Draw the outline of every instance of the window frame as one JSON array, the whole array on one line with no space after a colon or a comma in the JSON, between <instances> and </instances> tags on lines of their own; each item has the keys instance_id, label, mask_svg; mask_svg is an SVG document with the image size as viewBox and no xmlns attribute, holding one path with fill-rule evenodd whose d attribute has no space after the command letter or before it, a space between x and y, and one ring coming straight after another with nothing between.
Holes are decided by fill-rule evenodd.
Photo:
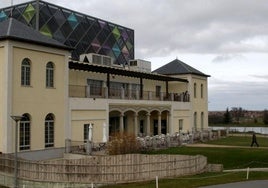
<instances>
[{"instance_id":1,"label":"window frame","mask_svg":"<svg viewBox=\"0 0 268 188\"><path fill-rule=\"evenodd\" d=\"M84 124L84 130L83 132L84 136L84 143L86 143L88 139L89 128L90 124L88 123L89 124Z\"/></svg>"},{"instance_id":2,"label":"window frame","mask_svg":"<svg viewBox=\"0 0 268 188\"><path fill-rule=\"evenodd\" d=\"M31 146L31 124L30 115L28 114L24 114L22 120L20 121L19 132L19 150L22 151L26 150L30 150Z\"/></svg>"},{"instance_id":3,"label":"window frame","mask_svg":"<svg viewBox=\"0 0 268 188\"><path fill-rule=\"evenodd\" d=\"M26 58L24 58L21 63L21 86L30 86L31 84L31 63L30 59Z\"/></svg>"},{"instance_id":4,"label":"window frame","mask_svg":"<svg viewBox=\"0 0 268 188\"><path fill-rule=\"evenodd\" d=\"M197 129L197 112L194 112L194 128L196 132Z\"/></svg>"},{"instance_id":5,"label":"window frame","mask_svg":"<svg viewBox=\"0 0 268 188\"><path fill-rule=\"evenodd\" d=\"M198 84L194 83L194 98L198 97L197 96L197 85Z\"/></svg>"},{"instance_id":6,"label":"window frame","mask_svg":"<svg viewBox=\"0 0 268 188\"><path fill-rule=\"evenodd\" d=\"M54 73L55 67L53 62L48 62L46 65L46 87L49 88L54 88Z\"/></svg>"},{"instance_id":7,"label":"window frame","mask_svg":"<svg viewBox=\"0 0 268 188\"><path fill-rule=\"evenodd\" d=\"M54 128L55 130L55 118L54 114L50 113L45 117L45 136L44 134L45 138L45 148L55 147L54 146L55 138L54 134L55 136Z\"/></svg>"},{"instance_id":8,"label":"window frame","mask_svg":"<svg viewBox=\"0 0 268 188\"><path fill-rule=\"evenodd\" d=\"M201 86L200 91L201 89L201 95L200 93L201 97L202 99L204 97L203 93L204 94L203 92L204 88L202 87L204 87L202 83Z\"/></svg>"},{"instance_id":9,"label":"window frame","mask_svg":"<svg viewBox=\"0 0 268 188\"><path fill-rule=\"evenodd\" d=\"M160 85L156 85L155 88L155 95L156 97L160 97L161 93L161 86Z\"/></svg>"}]
</instances>

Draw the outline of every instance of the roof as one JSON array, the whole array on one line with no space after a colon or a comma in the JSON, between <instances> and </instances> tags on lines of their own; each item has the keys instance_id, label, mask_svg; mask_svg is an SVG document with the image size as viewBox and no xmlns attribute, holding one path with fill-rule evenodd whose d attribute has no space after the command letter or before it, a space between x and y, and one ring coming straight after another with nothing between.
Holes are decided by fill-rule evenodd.
<instances>
[{"instance_id":1,"label":"roof","mask_svg":"<svg viewBox=\"0 0 268 188\"><path fill-rule=\"evenodd\" d=\"M169 76L156 74L152 73L148 73L135 71L123 69L107 66L93 64L77 62L78 61L69 61L69 69L82 71L86 71L111 74L116 75L120 75L130 77L141 78L154 80L165 81L176 81L188 83L189 82L185 79L177 78Z\"/></svg>"},{"instance_id":2,"label":"roof","mask_svg":"<svg viewBox=\"0 0 268 188\"><path fill-rule=\"evenodd\" d=\"M153 71L153 73L156 73L166 75L174 75L189 74L193 74L201 76L210 77L210 76L205 74L194 68L181 61L177 59L176 59L171 62Z\"/></svg>"},{"instance_id":3,"label":"roof","mask_svg":"<svg viewBox=\"0 0 268 188\"><path fill-rule=\"evenodd\" d=\"M0 40L4 40L9 39L26 42L44 45L68 50L71 50L72 48L65 45L53 39L41 34L40 32L35 30L24 24L13 18L8 18L8 19L2 22L0 22Z\"/></svg>"}]
</instances>

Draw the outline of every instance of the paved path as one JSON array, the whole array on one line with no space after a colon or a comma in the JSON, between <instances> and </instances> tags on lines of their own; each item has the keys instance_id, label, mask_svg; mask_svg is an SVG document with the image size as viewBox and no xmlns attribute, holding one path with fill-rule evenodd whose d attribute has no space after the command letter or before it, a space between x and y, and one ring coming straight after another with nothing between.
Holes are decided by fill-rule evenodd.
<instances>
[{"instance_id":1,"label":"paved path","mask_svg":"<svg viewBox=\"0 0 268 188\"><path fill-rule=\"evenodd\" d=\"M267 188L268 186L268 180L258 180L254 181L250 181L240 182L232 183L217 185L208 186L202 187L198 187L201 188Z\"/></svg>"}]
</instances>

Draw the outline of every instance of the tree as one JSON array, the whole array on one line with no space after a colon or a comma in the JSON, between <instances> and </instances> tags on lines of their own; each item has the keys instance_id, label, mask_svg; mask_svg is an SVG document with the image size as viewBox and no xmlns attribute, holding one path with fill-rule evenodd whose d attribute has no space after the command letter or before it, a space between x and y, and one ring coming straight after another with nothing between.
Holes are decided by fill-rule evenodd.
<instances>
[{"instance_id":1,"label":"tree","mask_svg":"<svg viewBox=\"0 0 268 188\"><path fill-rule=\"evenodd\" d=\"M225 113L224 114L224 123L227 124L231 123L232 122L231 117L231 115L228 108L227 108Z\"/></svg>"},{"instance_id":2,"label":"tree","mask_svg":"<svg viewBox=\"0 0 268 188\"><path fill-rule=\"evenodd\" d=\"M244 110L240 107L232 107L231 113L233 118L234 118L235 122L239 124L240 122L240 118L243 117L244 117L245 111L246 110Z\"/></svg>"},{"instance_id":3,"label":"tree","mask_svg":"<svg viewBox=\"0 0 268 188\"><path fill-rule=\"evenodd\" d=\"M222 114L209 114L208 119L210 125L217 124L222 124L224 121Z\"/></svg>"},{"instance_id":4,"label":"tree","mask_svg":"<svg viewBox=\"0 0 268 188\"><path fill-rule=\"evenodd\" d=\"M263 115L263 123L266 125L268 125L268 110L264 110Z\"/></svg>"}]
</instances>

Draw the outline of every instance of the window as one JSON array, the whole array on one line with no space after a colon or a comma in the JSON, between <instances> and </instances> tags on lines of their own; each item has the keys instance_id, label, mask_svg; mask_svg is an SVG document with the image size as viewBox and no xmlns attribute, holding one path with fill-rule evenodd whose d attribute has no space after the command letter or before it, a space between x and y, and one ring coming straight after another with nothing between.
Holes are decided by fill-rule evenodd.
<instances>
[{"instance_id":1,"label":"window","mask_svg":"<svg viewBox=\"0 0 268 188\"><path fill-rule=\"evenodd\" d=\"M137 60L132 61L128 62L130 63L130 66L137 66Z\"/></svg>"},{"instance_id":2,"label":"window","mask_svg":"<svg viewBox=\"0 0 268 188\"><path fill-rule=\"evenodd\" d=\"M54 64L52 62L48 62L50 63L47 63L46 68L46 87L54 87Z\"/></svg>"},{"instance_id":3,"label":"window","mask_svg":"<svg viewBox=\"0 0 268 188\"><path fill-rule=\"evenodd\" d=\"M88 138L88 136L89 124L84 124L84 142L87 142Z\"/></svg>"},{"instance_id":4,"label":"window","mask_svg":"<svg viewBox=\"0 0 268 188\"><path fill-rule=\"evenodd\" d=\"M203 98L203 84L201 84L201 98Z\"/></svg>"},{"instance_id":5,"label":"window","mask_svg":"<svg viewBox=\"0 0 268 188\"><path fill-rule=\"evenodd\" d=\"M24 58L26 59L23 59L21 66L21 85L24 86L30 86L30 79L31 67L30 60L28 58Z\"/></svg>"},{"instance_id":6,"label":"window","mask_svg":"<svg viewBox=\"0 0 268 188\"><path fill-rule=\"evenodd\" d=\"M194 115L194 130L197 130L197 112L195 112Z\"/></svg>"},{"instance_id":7,"label":"window","mask_svg":"<svg viewBox=\"0 0 268 188\"><path fill-rule=\"evenodd\" d=\"M162 86L156 86L156 97L160 97L161 87Z\"/></svg>"},{"instance_id":8,"label":"window","mask_svg":"<svg viewBox=\"0 0 268 188\"><path fill-rule=\"evenodd\" d=\"M179 119L179 131L182 131L183 129L183 119Z\"/></svg>"},{"instance_id":9,"label":"window","mask_svg":"<svg viewBox=\"0 0 268 188\"><path fill-rule=\"evenodd\" d=\"M114 82L110 82L110 95L113 96L120 96L121 94L122 87L124 89L125 95L126 96L128 95L128 91L129 85L128 83Z\"/></svg>"},{"instance_id":10,"label":"window","mask_svg":"<svg viewBox=\"0 0 268 188\"><path fill-rule=\"evenodd\" d=\"M197 90L196 91L197 87L196 89L197 86L195 82L194 84L194 98L196 98L196 94Z\"/></svg>"},{"instance_id":11,"label":"window","mask_svg":"<svg viewBox=\"0 0 268 188\"><path fill-rule=\"evenodd\" d=\"M204 112L201 112L201 128L203 131L204 125Z\"/></svg>"},{"instance_id":12,"label":"window","mask_svg":"<svg viewBox=\"0 0 268 188\"><path fill-rule=\"evenodd\" d=\"M101 96L102 94L102 89L103 81L97 80L92 80L88 79L87 82L90 87L90 95L92 95Z\"/></svg>"},{"instance_id":13,"label":"window","mask_svg":"<svg viewBox=\"0 0 268 188\"><path fill-rule=\"evenodd\" d=\"M90 124L92 126L94 125L91 123L87 124L84 124L84 142L86 143L89 138L89 128ZM92 135L93 137L93 133L92 131ZM92 130L93 132L93 129Z\"/></svg>"},{"instance_id":14,"label":"window","mask_svg":"<svg viewBox=\"0 0 268 188\"><path fill-rule=\"evenodd\" d=\"M19 149L22 150L29 150L30 148L30 118L29 114L24 114L22 120L20 121L19 134Z\"/></svg>"},{"instance_id":15,"label":"window","mask_svg":"<svg viewBox=\"0 0 268 188\"><path fill-rule=\"evenodd\" d=\"M50 114L47 115L45 119L45 148L50 147L54 147L54 115L50 113Z\"/></svg>"}]
</instances>

